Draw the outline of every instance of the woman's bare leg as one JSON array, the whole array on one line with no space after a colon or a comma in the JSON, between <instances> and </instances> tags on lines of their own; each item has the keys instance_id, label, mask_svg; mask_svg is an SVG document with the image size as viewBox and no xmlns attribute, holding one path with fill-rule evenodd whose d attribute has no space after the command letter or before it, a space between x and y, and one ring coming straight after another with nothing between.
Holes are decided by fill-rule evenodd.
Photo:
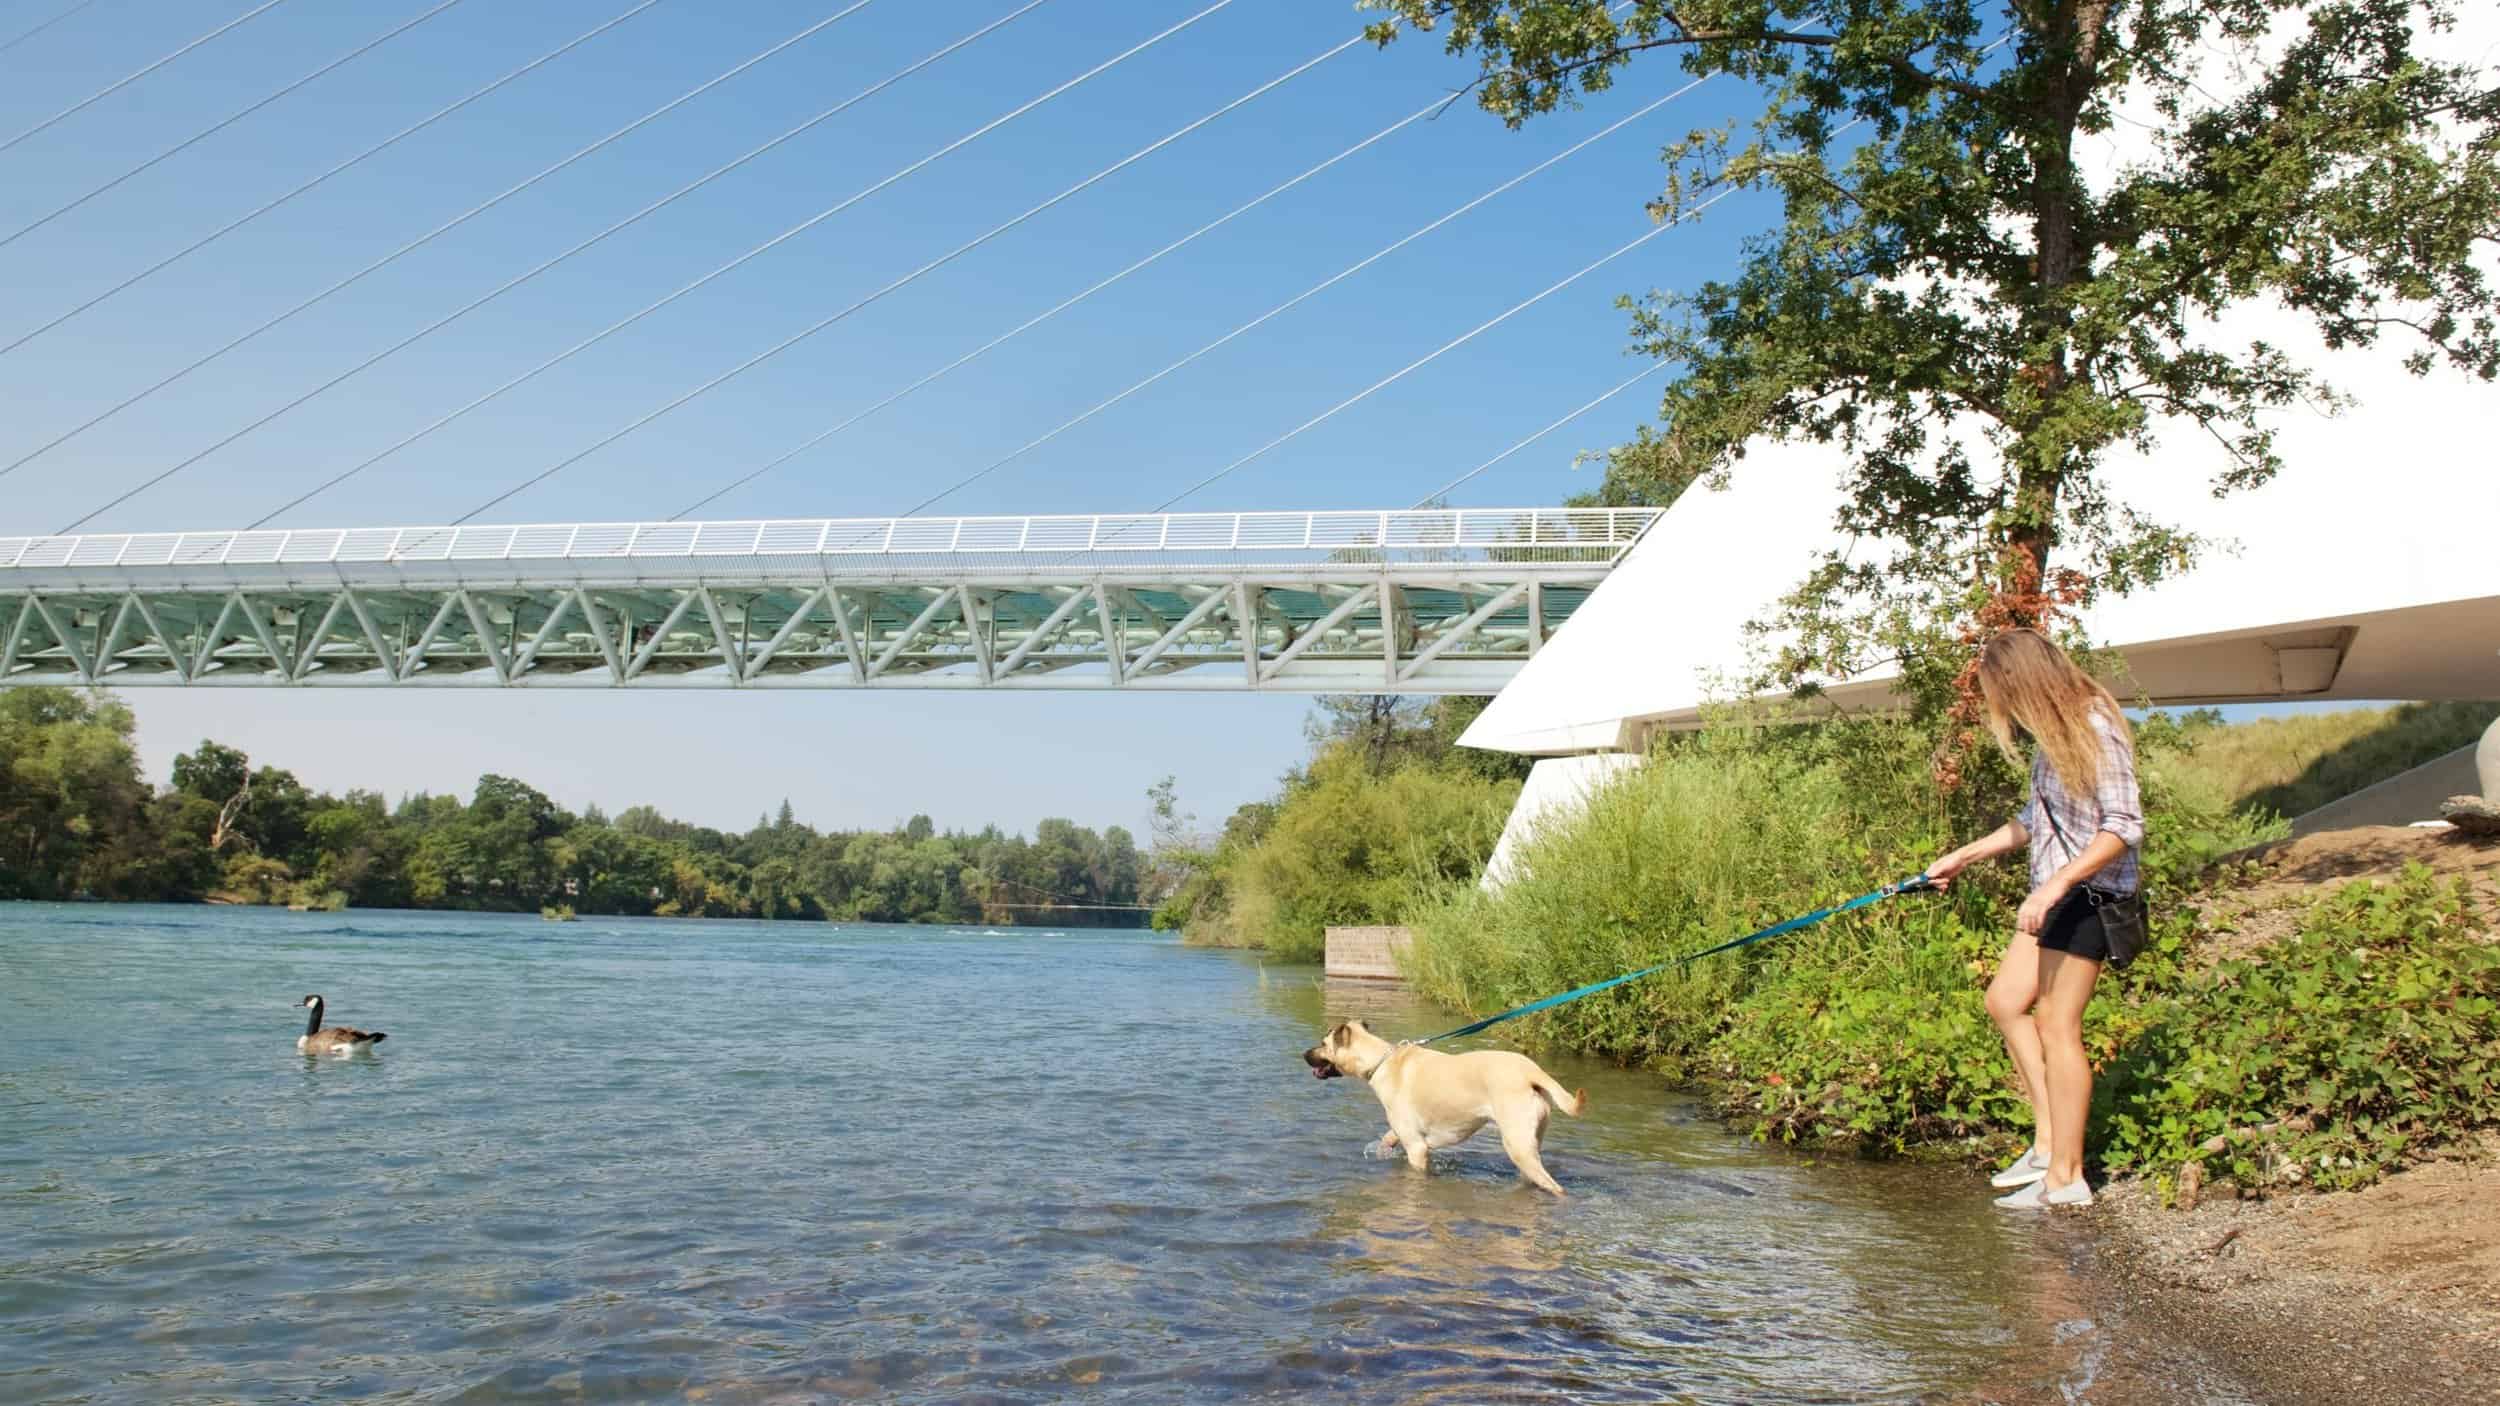
<instances>
[{"instance_id":1,"label":"woman's bare leg","mask_svg":"<svg viewBox=\"0 0 2500 1406\"><path fill-rule=\"evenodd\" d=\"M2033 1020L2045 1065L2049 1128L2047 1188L2054 1189L2074 1182L2083 1175L2084 1138L2092 1087L2092 1070L2081 1039L2081 1021L2101 966L2099 962L2051 949L2039 953L2039 1002Z\"/></svg>"},{"instance_id":2,"label":"woman's bare leg","mask_svg":"<svg viewBox=\"0 0 2500 1406\"><path fill-rule=\"evenodd\" d=\"M2000 1031L2035 1116L2035 1146L2048 1153L2056 1124L2055 1111L2049 1099L2042 1038L2030 1012L2041 991L2042 953L2032 935L2018 933L2009 943L1986 993L1985 1006Z\"/></svg>"}]
</instances>

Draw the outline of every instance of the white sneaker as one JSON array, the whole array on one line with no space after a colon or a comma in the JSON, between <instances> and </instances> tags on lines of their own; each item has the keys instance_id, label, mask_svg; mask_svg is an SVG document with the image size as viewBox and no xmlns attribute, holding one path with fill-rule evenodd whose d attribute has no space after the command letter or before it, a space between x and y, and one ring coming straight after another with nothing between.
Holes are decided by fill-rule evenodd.
<instances>
[{"instance_id":1,"label":"white sneaker","mask_svg":"<svg viewBox=\"0 0 2500 1406\"><path fill-rule=\"evenodd\" d=\"M2029 1149L2018 1159L1992 1176L1990 1182L1991 1186L2001 1190L2022 1187L2044 1179L2047 1171L2047 1159L2045 1153L2035 1145Z\"/></svg>"},{"instance_id":2,"label":"white sneaker","mask_svg":"<svg viewBox=\"0 0 2500 1406\"><path fill-rule=\"evenodd\" d=\"M2062 1187L2048 1188L2044 1177L2006 1196L1996 1198L1994 1204L2001 1208L2017 1210L2039 1210L2086 1207L2092 1205L2094 1199L2088 1183L2080 1177Z\"/></svg>"}]
</instances>

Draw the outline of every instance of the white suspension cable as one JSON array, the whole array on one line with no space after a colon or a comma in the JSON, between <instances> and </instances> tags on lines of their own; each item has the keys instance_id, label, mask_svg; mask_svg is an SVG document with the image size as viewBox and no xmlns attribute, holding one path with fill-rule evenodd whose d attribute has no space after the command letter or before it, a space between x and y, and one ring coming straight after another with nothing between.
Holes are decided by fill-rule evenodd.
<instances>
[{"instance_id":1,"label":"white suspension cable","mask_svg":"<svg viewBox=\"0 0 2500 1406\"><path fill-rule=\"evenodd\" d=\"M422 118L152 264L1 346L1 357L232 232L291 201L340 174L468 106L662 2L658 0L640 0L631 8Z\"/></svg>"},{"instance_id":2,"label":"white suspension cable","mask_svg":"<svg viewBox=\"0 0 2500 1406\"><path fill-rule=\"evenodd\" d=\"M1597 396L1573 409L1420 499L1413 507L1420 509L1428 507L1451 492L1613 398L1640 381L1661 371L1668 363L1654 362Z\"/></svg>"},{"instance_id":3,"label":"white suspension cable","mask_svg":"<svg viewBox=\"0 0 2500 1406\"><path fill-rule=\"evenodd\" d=\"M886 297L1053 208L1132 165L1272 91L1322 63L1367 41L1359 34L1306 61L1154 141L858 299L647 414L474 510L459 522L548 477ZM497 395L569 355L569 351L489 394ZM639 314L600 333L600 338L644 315ZM701 501L706 502L738 485L732 483Z\"/></svg>"},{"instance_id":4,"label":"white suspension cable","mask_svg":"<svg viewBox=\"0 0 2500 1406\"><path fill-rule=\"evenodd\" d=\"M0 53L6 53L92 5L95 0L78 0L74 4L10 38L0 42Z\"/></svg>"},{"instance_id":5,"label":"white suspension cable","mask_svg":"<svg viewBox=\"0 0 2500 1406\"><path fill-rule=\"evenodd\" d=\"M1028 0L1028 3L863 90L790 131L697 179L465 304L144 481L86 515L90 519L169 478L516 287L528 281L806 129L862 101L1038 7L1046 0ZM258 520L262 523L334 485L482 403L483 398L335 477Z\"/></svg>"},{"instance_id":6,"label":"white suspension cable","mask_svg":"<svg viewBox=\"0 0 2500 1406\"><path fill-rule=\"evenodd\" d=\"M224 130L398 36L421 25L459 4L462 0L438 0L430 8L303 75L272 92L6 235L0 235L1 249L112 190L205 139Z\"/></svg>"},{"instance_id":7,"label":"white suspension cable","mask_svg":"<svg viewBox=\"0 0 2500 1406\"><path fill-rule=\"evenodd\" d=\"M903 515L914 516L1257 328L1627 126L1643 118L1708 81L1707 76L1685 84L1565 148L1235 328L1149 376L1133 384L912 506Z\"/></svg>"},{"instance_id":8,"label":"white suspension cable","mask_svg":"<svg viewBox=\"0 0 2500 1406\"><path fill-rule=\"evenodd\" d=\"M99 413L0 468L1 478L51 451L430 242L723 83L865 7L873 0L855 0L840 10L725 71L408 242Z\"/></svg>"},{"instance_id":9,"label":"white suspension cable","mask_svg":"<svg viewBox=\"0 0 2500 1406\"><path fill-rule=\"evenodd\" d=\"M1445 94L1412 113L1159 248L813 436L753 470L671 514L668 521L679 520L763 476L875 414L881 412L945 376L1145 268L1422 119L1447 108L1451 99ZM1624 0L1613 8L1619 13L1634 1Z\"/></svg>"},{"instance_id":10,"label":"white suspension cable","mask_svg":"<svg viewBox=\"0 0 2500 1406\"><path fill-rule=\"evenodd\" d=\"M0 142L0 152L5 152L192 51L273 8L284 0L265 0L260 4L243 14L192 40L153 62L28 128Z\"/></svg>"},{"instance_id":11,"label":"white suspension cable","mask_svg":"<svg viewBox=\"0 0 2500 1406\"><path fill-rule=\"evenodd\" d=\"M1235 460L1158 505L1152 511L1161 513L1200 491L1471 340L1501 324L1589 274L1667 232L1674 224L1661 223L1522 301L1438 347Z\"/></svg>"},{"instance_id":12,"label":"white suspension cable","mask_svg":"<svg viewBox=\"0 0 2500 1406\"><path fill-rule=\"evenodd\" d=\"M284 513L521 384L853 206L1232 4L1234 0L1219 0L855 193L558 353L347 470L275 511ZM681 405L932 268L965 251L959 249L860 302L649 413L584 450L513 486L452 521L461 523ZM1054 204L1083 188L1082 184L1048 203ZM1019 216L1017 224L1048 205Z\"/></svg>"},{"instance_id":13,"label":"white suspension cable","mask_svg":"<svg viewBox=\"0 0 2500 1406\"><path fill-rule=\"evenodd\" d=\"M1416 503L1417 508L1425 507L1631 387L1664 369L1670 363L1654 362L1639 371L1430 493ZM1698 213L1733 193L1733 187L1720 191L1696 205L1676 222ZM1826 142L1860 125L1865 119L1855 117L1832 131ZM2009 33L1983 47L1979 52L1984 57L2005 44L2012 37Z\"/></svg>"},{"instance_id":14,"label":"white suspension cable","mask_svg":"<svg viewBox=\"0 0 2500 1406\"><path fill-rule=\"evenodd\" d=\"M672 514L668 520L678 520L763 476L866 419L1093 296L1414 123L1447 106L1446 95L1424 107L1159 248L826 429Z\"/></svg>"},{"instance_id":15,"label":"white suspension cable","mask_svg":"<svg viewBox=\"0 0 2500 1406\"><path fill-rule=\"evenodd\" d=\"M1682 225L1694 215L1699 215L1715 205L1741 190L1740 185L1728 185L1728 188L1720 188L1720 190L1709 198L1682 213L1674 220L1667 220L1649 233L1646 233L1636 240L1630 240L1630 242L1609 255L1605 255L1605 258L1600 258L1597 263L1592 263L1578 273L1574 273L1560 283L1555 283L1552 288L1547 288L1533 298L1529 298L1523 303L1519 303L1511 308L1489 320L1485 320L1485 323L1479 323L1469 330L1465 330L1465 333L1460 333L1457 338L1452 338L1442 345L1439 345L1428 353L1412 360L1388 375L1384 375L1378 380L1355 393L1344 400L1339 400L1327 410L1321 410L1318 414L1298 425L1275 438L1247 453L1241 458L1225 465L1209 475L1206 475L1195 483L1167 498L1157 505L1155 505L1155 513L1164 513L1178 503L1184 498L1188 498L1202 488L1208 488L1209 483L1214 483L1219 478L1223 478L1237 468L1241 468L1247 463L1258 458L1274 448L1277 448L1291 438L1294 438L1305 430L1310 430L1314 425L1318 425L1329 418L1340 410L1345 410L1345 408L1352 408L1370 397L1377 390L1382 390L1390 385L1406 378L1417 370L1421 370L1431 363L1435 363L1435 360L1440 360L1440 355L1468 343L1484 333L1506 323L1520 313L1524 313L1529 308L1533 308L1554 293L1559 293L1564 288L1568 288L1586 275L1589 275L1599 268L1604 268L1609 263L1613 263L1620 258L1645 244L1671 230L1677 225ZM1833 128L1833 138L1838 138L1839 133L1848 133L1849 128L1854 128L1861 123L1865 123L1865 118L1850 118L1847 123L1840 123L1837 128ZM1504 458L1508 458L1509 449L1504 451L1503 455L1497 455L1491 460L1473 473L1469 473L1460 478L1460 483L1465 483L1465 478L1475 478L1475 473L1481 473L1495 463L1499 463ZM1604 400L1615 393L1615 390L1622 390L1634 380L1640 380L1640 375L1636 375L1632 380L1625 380L1625 383L1614 390L1609 390L1597 400L1590 400L1590 405L1594 405L1600 400ZM1538 430L1538 435L1530 435L1530 440L1534 440L1554 426L1549 424L1545 430ZM1980 53L1988 53L1988 50L1980 50ZM1565 415L1565 420L1569 419L1571 415ZM1520 445L1513 445L1513 448L1520 448ZM1990 48L1995 48L1995 45L1990 45ZM1583 405L1583 410L1589 406ZM1575 410L1575 415L1578 415L1578 410ZM1825 140L1830 140L1830 138L1825 138ZM1648 373L1643 373L1643 375L1648 375ZM1455 482L1452 487L1455 488ZM1999 43L2003 43L2002 39Z\"/></svg>"}]
</instances>

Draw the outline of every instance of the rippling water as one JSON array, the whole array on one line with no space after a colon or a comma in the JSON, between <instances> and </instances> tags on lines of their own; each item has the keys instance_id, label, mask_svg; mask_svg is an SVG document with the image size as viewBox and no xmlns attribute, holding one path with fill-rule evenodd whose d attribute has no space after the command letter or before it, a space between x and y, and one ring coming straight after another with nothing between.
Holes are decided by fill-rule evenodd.
<instances>
[{"instance_id":1,"label":"rippling water","mask_svg":"<svg viewBox=\"0 0 2500 1406\"><path fill-rule=\"evenodd\" d=\"M1646 1077L1547 1061L1595 1098L1588 1118L1553 1120L1546 1161L1573 1196L1559 1203L1518 1184L1490 1131L1420 1176L1362 1153L1382 1121L1367 1089L1309 1078L1297 1055L1332 1015L1359 1014L1411 1035L1436 1018L1401 995L1129 935L351 913L0 906L0 1400L198 1401L358 1396L449 1402L1238 1400L1823 1402L2083 1399L2106 1388L2112 1328L2068 1269L2076 1251L2060 1232L1995 1214L1971 1177L1860 1165L1820 1167L1734 1139ZM376 1055L312 1061L293 1049L306 991L327 995L331 1021L390 1032ZM2181 1402L2241 1399L2168 1363L2154 1371Z\"/></svg>"}]
</instances>

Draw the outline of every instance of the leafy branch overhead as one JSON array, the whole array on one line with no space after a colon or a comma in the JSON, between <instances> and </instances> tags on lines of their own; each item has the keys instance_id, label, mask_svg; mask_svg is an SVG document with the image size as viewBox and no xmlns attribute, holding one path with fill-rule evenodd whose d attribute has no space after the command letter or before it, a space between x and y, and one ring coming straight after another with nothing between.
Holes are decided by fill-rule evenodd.
<instances>
[{"instance_id":1,"label":"leafy branch overhead","mask_svg":"<svg viewBox=\"0 0 2500 1406\"><path fill-rule=\"evenodd\" d=\"M2500 376L2492 267L2500 230L2500 86L2486 70L2436 58L2460 11L2454 0L1808 0L1774 7L1756 0L1367 0L1394 15L1374 36L1431 31L1479 62L1479 103L1514 127L1610 87L1642 56L1751 87L1751 114L1670 144L1652 213L1674 219L1729 186L1777 196L1781 221L1748 241L1734 277L1628 300L1638 349L1682 365L1660 408L1665 432L1612 460L1609 498L1658 501L1729 470L1757 437L1834 445L1847 462L1846 539L1788 604L1799 642L1782 662L1787 678L1849 669L2011 579L2048 580L2053 555L2093 592L2131 589L2185 567L2198 544L2120 501L2105 479L2106 460L2171 432L2203 436L2217 495L2264 483L2281 465L2271 412L2339 403L2335 388L2277 344L2224 331L2217 320L2238 306L2297 314L2330 348L2385 346L2415 370Z\"/></svg>"}]
</instances>

